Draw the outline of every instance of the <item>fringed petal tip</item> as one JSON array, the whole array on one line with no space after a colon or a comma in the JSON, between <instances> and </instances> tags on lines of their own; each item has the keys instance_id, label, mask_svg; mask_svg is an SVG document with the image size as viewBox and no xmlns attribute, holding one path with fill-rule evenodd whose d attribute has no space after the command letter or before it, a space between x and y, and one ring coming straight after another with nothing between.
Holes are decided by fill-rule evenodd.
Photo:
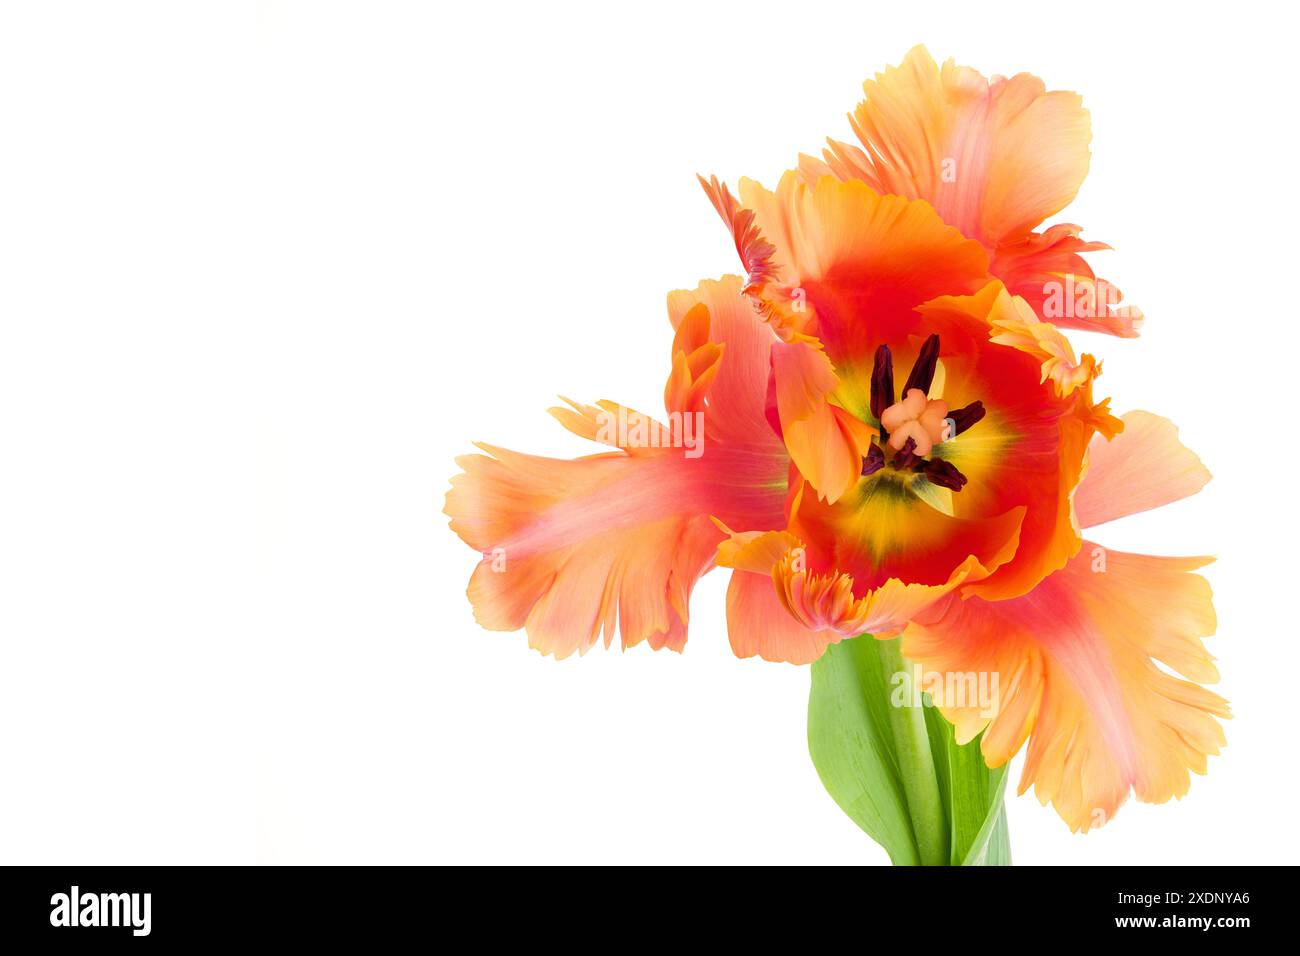
<instances>
[{"instance_id":1,"label":"fringed petal tip","mask_svg":"<svg viewBox=\"0 0 1300 956\"><path fill-rule=\"evenodd\" d=\"M1001 688L991 708L976 708L967 701L946 701L941 709L966 741L983 731L983 751L990 766L1000 766L1030 741L1019 791L1033 788L1039 801L1053 806L1073 831L1085 832L1107 823L1131 794L1144 802L1160 803L1187 795L1192 774L1204 775L1208 759L1226 744L1220 721L1231 717L1227 702L1201 685L1216 683L1220 674L1202 641L1218 629L1211 586L1197 571L1213 561L1210 557L1164 558L1114 551L1084 540L1074 558L1023 597L989 603L976 597L941 605L906 631L904 652L927 668L946 673L985 673L999 677ZM1122 433L1109 441L1099 435L1092 440L1089 465L1074 499L1079 524L1085 528L1175 501L1196 492L1211 477L1194 453L1179 443L1173 423L1144 411L1125 414Z\"/></svg>"},{"instance_id":2,"label":"fringed petal tip","mask_svg":"<svg viewBox=\"0 0 1300 956\"><path fill-rule=\"evenodd\" d=\"M711 565L719 534L711 524L682 503L692 495L677 455L637 457L616 453L571 461L541 458L483 445L488 454L459 458L463 473L453 479L445 509L452 517L452 530L483 556L471 576L468 593L477 621L488 630L527 630L530 647L559 658L586 651L602 637L608 647L618 632L624 649L640 643L680 650L686 640L688 596L695 582Z\"/></svg>"},{"instance_id":3,"label":"fringed petal tip","mask_svg":"<svg viewBox=\"0 0 1300 956\"><path fill-rule=\"evenodd\" d=\"M707 180L697 173L697 178L718 214L732 234L736 249L747 274L745 294L757 294L770 281L776 278L777 267L774 261L775 247L763 237L755 221L755 215L753 211L742 206L739 201L715 175Z\"/></svg>"},{"instance_id":4,"label":"fringed petal tip","mask_svg":"<svg viewBox=\"0 0 1300 956\"><path fill-rule=\"evenodd\" d=\"M988 675L990 700L957 697L935 700L963 740L983 732L982 750L989 766L1001 766L1029 741L1019 792L1033 788L1039 801L1053 806L1073 831L1086 831L1108 822L1131 793L1144 802L1160 803L1187 794L1192 773L1205 774L1208 757L1218 754L1225 741L1219 721L1231 717L1227 702L1201 685L1214 682L1219 674L1202 641L1217 628L1209 583L1192 572L1208 563L1206 558L1165 558L1111 551L1086 541L1080 554L1026 597L997 602L950 600L907 628L903 653L931 673Z\"/></svg>"}]
</instances>

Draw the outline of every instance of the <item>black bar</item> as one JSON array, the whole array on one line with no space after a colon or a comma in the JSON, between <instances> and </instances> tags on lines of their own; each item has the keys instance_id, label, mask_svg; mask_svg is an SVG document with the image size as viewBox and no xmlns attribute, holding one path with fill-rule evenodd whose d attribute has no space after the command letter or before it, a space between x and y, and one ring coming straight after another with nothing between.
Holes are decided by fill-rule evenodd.
<instances>
[{"instance_id":1,"label":"black bar","mask_svg":"<svg viewBox=\"0 0 1300 956\"><path fill-rule=\"evenodd\" d=\"M0 938L48 944L77 939L87 943L241 943L275 941L376 944L410 942L412 933L431 942L451 942L467 932L484 933L481 942L534 926L537 946L585 936L591 920L622 925L626 937L606 937L609 947L643 946L651 940L690 946L692 925L711 938L765 940L769 933L795 933L802 950L816 949L819 935L832 927L847 933L865 953L882 940L994 942L1037 953L1063 942L1105 937L1148 945L1202 938L1233 945L1258 932L1286 932L1293 915L1282 911L1291 879L1277 869L1220 867L1160 868L855 869L850 872L732 872L722 875L686 873L599 873L498 869L177 867L121 868L6 868L0 903ZM58 906L75 885L84 908L89 895L113 894L109 907L89 906L122 926L69 926ZM149 895L148 926L141 919L145 893ZM133 912L120 894L136 894Z\"/></svg>"}]
</instances>

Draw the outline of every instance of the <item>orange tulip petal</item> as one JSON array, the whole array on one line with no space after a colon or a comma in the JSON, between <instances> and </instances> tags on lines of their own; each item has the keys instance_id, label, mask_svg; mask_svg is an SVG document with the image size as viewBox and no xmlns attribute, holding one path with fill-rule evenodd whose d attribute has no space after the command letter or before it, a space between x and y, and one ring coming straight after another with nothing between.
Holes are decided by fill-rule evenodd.
<instances>
[{"instance_id":1,"label":"orange tulip petal","mask_svg":"<svg viewBox=\"0 0 1300 956\"><path fill-rule=\"evenodd\" d=\"M779 304L769 286L763 297L798 319L800 332L818 339L836 366L868 361L877 342L901 339L918 328L914 307L938 295L972 293L987 283L988 258L983 249L943 222L928 203L880 194L859 182L840 182L827 177L811 185L800 183L794 173L785 174L774 193L749 180L741 180L741 195L746 207L754 210L757 225L775 248L773 261L780 266L783 288Z\"/></svg>"},{"instance_id":2,"label":"orange tulip petal","mask_svg":"<svg viewBox=\"0 0 1300 956\"><path fill-rule=\"evenodd\" d=\"M1041 80L1026 74L988 80L975 70L947 61L940 68L920 45L909 52L903 62L863 84L866 97L850 119L862 147L829 140L822 159L800 155L799 177L810 185L825 176L860 181L877 191L931 202L943 220L984 245L992 256L990 272L1004 281L1011 292L1026 299L1038 315L1060 326L1133 337L1144 319L1140 309L1122 303L1118 289L1097 279L1080 253L1109 249L1105 244L1080 240L1078 225L1056 224L1041 233L1030 231L1072 201L1089 166L1090 119L1076 93L1046 90ZM1110 294L1091 297L1094 286Z\"/></svg>"},{"instance_id":3,"label":"orange tulip petal","mask_svg":"<svg viewBox=\"0 0 1300 956\"><path fill-rule=\"evenodd\" d=\"M454 531L485 556L471 578L469 595L479 622L491 630L527 629L531 646L559 657L589 649L603 632L607 646L618 629L625 648L645 640L653 646L680 649L686 639L687 601L695 581L711 566L721 533L708 518L715 514L744 529L782 526L790 458L764 416L769 353L776 338L740 293L740 280L734 277L670 296L670 315L676 328L673 371L666 391L672 424L666 426L611 402L552 409L552 414L575 433L620 448L619 452L570 461L533 456L480 445L491 456L471 455L457 460L465 473L454 477L445 508ZM699 412L704 423L699 444L680 445L696 419L678 416L681 411ZM634 434L619 434L622 426L632 426Z\"/></svg>"},{"instance_id":4,"label":"orange tulip petal","mask_svg":"<svg viewBox=\"0 0 1300 956\"><path fill-rule=\"evenodd\" d=\"M1190 771L1205 773L1207 755L1217 754L1225 739L1216 718L1229 717L1227 702L1192 681L1211 682L1218 676L1201 640L1216 629L1209 585L1193 571L1209 559L1160 558L1105 550L1087 541L1081 553L1027 596L1005 602L949 599L940 612L907 628L903 653L929 671L942 673L991 672L997 675L999 693L991 719L971 706L944 709L967 740L987 722L982 749L991 767L1001 765L1014 754L1028 733L1029 745L1020 791L1032 785L1041 802L1053 804L1072 830L1086 830L1106 822L1132 791L1145 802L1162 802L1188 792ZM1192 680L1178 679L1155 666L1157 660Z\"/></svg>"},{"instance_id":5,"label":"orange tulip petal","mask_svg":"<svg viewBox=\"0 0 1300 956\"><path fill-rule=\"evenodd\" d=\"M1196 454L1179 442L1177 427L1167 419L1143 411L1133 411L1122 416L1125 431L1108 441L1101 435L1094 437L1089 447L1087 470L1073 501L1080 526L1086 528L1171 503L1197 493L1212 477Z\"/></svg>"},{"instance_id":6,"label":"orange tulip petal","mask_svg":"<svg viewBox=\"0 0 1300 956\"><path fill-rule=\"evenodd\" d=\"M728 632L731 646L736 656L742 658L757 656L767 661L806 665L821 657L827 646L843 639L844 635L831 628L809 629L787 612L779 598L770 576L735 569L731 575L726 598Z\"/></svg>"},{"instance_id":7,"label":"orange tulip petal","mask_svg":"<svg viewBox=\"0 0 1300 956\"><path fill-rule=\"evenodd\" d=\"M749 533L733 533L724 524L718 523L722 531L730 536L718 545L717 564L733 569L727 592L727 618L730 643L736 656L743 658L758 656L765 660L798 664L809 663L821 656L827 646L842 639L843 635L830 628L810 629L793 617L782 604L773 583L772 570L786 553L799 547L799 541L787 532Z\"/></svg>"},{"instance_id":8,"label":"orange tulip petal","mask_svg":"<svg viewBox=\"0 0 1300 956\"><path fill-rule=\"evenodd\" d=\"M724 345L709 340L711 317L708 306L701 302L692 307L677 326L672 351L672 368L664 391L664 405L671 412L690 413L703 411L705 399L722 364Z\"/></svg>"},{"instance_id":9,"label":"orange tulip petal","mask_svg":"<svg viewBox=\"0 0 1300 956\"><path fill-rule=\"evenodd\" d=\"M865 98L850 119L863 149L830 141L824 163L805 166L808 177L827 170L843 178L859 179L880 192L928 200L945 221L992 248L1007 238L1018 238L1071 202L1089 170L1090 119L1076 93L1046 90L1041 80L1027 74L989 80L976 71L947 60L940 69L922 45L909 51L902 64L864 83Z\"/></svg>"},{"instance_id":10,"label":"orange tulip petal","mask_svg":"<svg viewBox=\"0 0 1300 956\"><path fill-rule=\"evenodd\" d=\"M701 176L696 176L725 225L732 231L737 252L747 271L746 292L757 291L776 274L773 260L775 249L762 235L756 223L754 214L751 210L744 208L716 176L706 180Z\"/></svg>"},{"instance_id":11,"label":"orange tulip petal","mask_svg":"<svg viewBox=\"0 0 1300 956\"><path fill-rule=\"evenodd\" d=\"M806 343L777 343L771 351L778 414L786 447L798 470L822 497L834 502L858 481L863 457L876 430L827 401L838 382L826 353Z\"/></svg>"},{"instance_id":12,"label":"orange tulip petal","mask_svg":"<svg viewBox=\"0 0 1300 956\"><path fill-rule=\"evenodd\" d=\"M968 557L952 570L947 580L937 584L905 584L894 578L858 596L852 576L835 572L820 574L806 569L808 555L800 540L788 532L733 533L721 521L716 524L729 535L718 547L717 565L734 569L728 592L728 628L733 649L738 657L759 656L767 660L804 664L819 658L829 644L864 633L886 638L897 634L914 618L966 582L986 576L990 571L974 556ZM1004 560L1014 546L1014 539L992 561Z\"/></svg>"},{"instance_id":13,"label":"orange tulip petal","mask_svg":"<svg viewBox=\"0 0 1300 956\"><path fill-rule=\"evenodd\" d=\"M1103 279L1099 279L1080 253L1110 249L1108 245L1098 242L1087 242L1079 238L1080 227L1072 224L1056 224L1041 233L1033 233L1021 240L1000 246L994 251L990 271L1001 279L1011 293L1025 299L1037 314L1060 328L1102 332L1122 337L1136 337L1145 318L1139 308L1123 301L1123 295L1117 287Z\"/></svg>"},{"instance_id":14,"label":"orange tulip petal","mask_svg":"<svg viewBox=\"0 0 1300 956\"><path fill-rule=\"evenodd\" d=\"M901 632L909 622L965 582L982 578L988 574L988 569L974 556L969 556L951 571L947 580L938 584L905 584L895 577L859 596L853 577L842 572L819 574L800 569L791 555L787 555L775 568L776 591L781 605L799 622L809 629L828 629L845 638L868 633L878 638L889 638Z\"/></svg>"},{"instance_id":15,"label":"orange tulip petal","mask_svg":"<svg viewBox=\"0 0 1300 956\"><path fill-rule=\"evenodd\" d=\"M685 459L668 453L642 458L617 454L573 461L545 459L481 445L494 457L474 455L457 459L465 473L454 478L446 507L456 534L485 555L471 578L469 596L479 623L492 630L528 629L530 647L561 658L591 648L603 629L608 646L617 622L625 648L647 639L652 646L680 648L685 639L686 601L695 581L709 567L718 536L708 521L682 506L691 494Z\"/></svg>"},{"instance_id":16,"label":"orange tulip petal","mask_svg":"<svg viewBox=\"0 0 1300 956\"><path fill-rule=\"evenodd\" d=\"M548 413L569 431L581 437L623 450L633 456L657 454L660 448L673 444L672 429L652 417L608 400L601 400L591 406L560 396L568 407L557 406L547 409ZM624 423L626 427L619 428L618 423Z\"/></svg>"}]
</instances>

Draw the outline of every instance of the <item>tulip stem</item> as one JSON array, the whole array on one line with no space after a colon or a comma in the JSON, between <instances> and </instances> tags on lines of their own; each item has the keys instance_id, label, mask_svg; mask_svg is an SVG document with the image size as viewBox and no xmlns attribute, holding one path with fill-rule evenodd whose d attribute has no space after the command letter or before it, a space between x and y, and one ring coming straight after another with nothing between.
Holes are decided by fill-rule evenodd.
<instances>
[{"instance_id":1,"label":"tulip stem","mask_svg":"<svg viewBox=\"0 0 1300 956\"><path fill-rule=\"evenodd\" d=\"M949 863L948 828L922 705L915 704L910 695L906 695L898 707L892 700L888 709L891 728L896 745L901 775L917 848L922 865L945 865ZM910 676L911 664L901 654L901 639L878 641L879 656L887 686L895 687L896 675L906 673Z\"/></svg>"}]
</instances>

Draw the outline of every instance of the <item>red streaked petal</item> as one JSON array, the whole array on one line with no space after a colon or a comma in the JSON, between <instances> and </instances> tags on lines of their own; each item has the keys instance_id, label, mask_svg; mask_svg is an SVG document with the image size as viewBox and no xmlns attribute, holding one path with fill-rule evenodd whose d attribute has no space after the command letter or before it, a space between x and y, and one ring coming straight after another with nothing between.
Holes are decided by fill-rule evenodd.
<instances>
[{"instance_id":1,"label":"red streaked petal","mask_svg":"<svg viewBox=\"0 0 1300 956\"><path fill-rule=\"evenodd\" d=\"M869 369L877 344L895 344L924 329L913 309L938 295L974 293L988 281L988 260L983 248L943 222L928 203L878 193L859 182L840 182L826 177L812 185L800 183L794 173L786 173L773 193L749 180L741 180L741 195L746 207L754 209L757 224L776 249L773 259L781 268L780 302L770 286L763 296L803 333L818 338L837 367L862 363Z\"/></svg>"}]
</instances>

